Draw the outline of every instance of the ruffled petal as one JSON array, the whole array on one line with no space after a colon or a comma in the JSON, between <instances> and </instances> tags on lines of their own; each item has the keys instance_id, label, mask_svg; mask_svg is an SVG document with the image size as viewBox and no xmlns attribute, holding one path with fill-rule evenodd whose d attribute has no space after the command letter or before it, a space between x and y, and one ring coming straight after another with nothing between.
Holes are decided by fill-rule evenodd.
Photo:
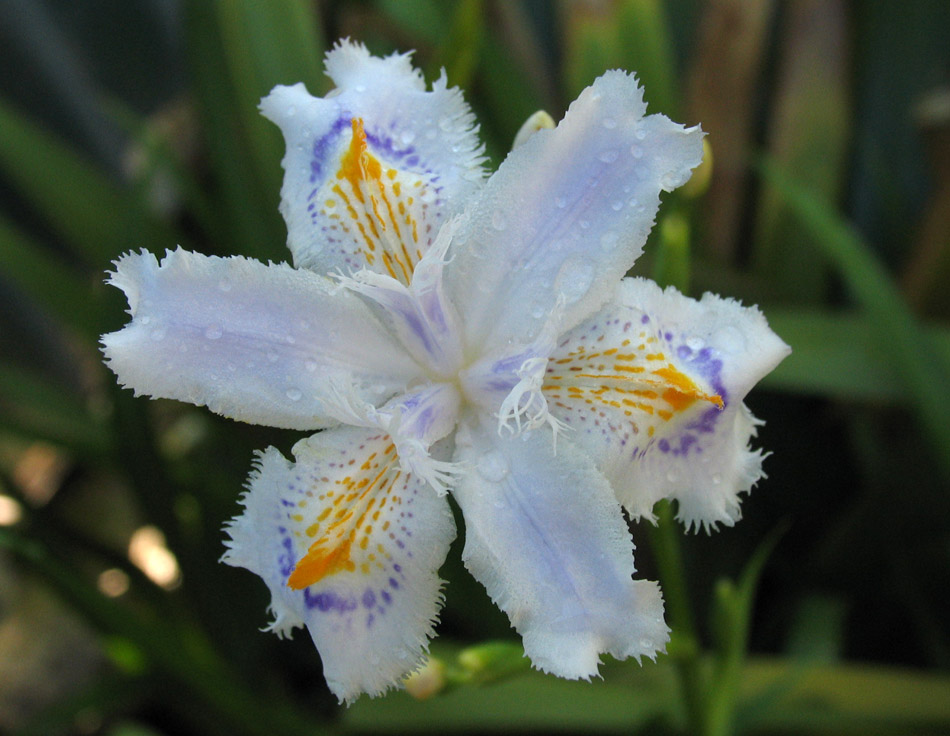
<instances>
[{"instance_id":1,"label":"ruffled petal","mask_svg":"<svg viewBox=\"0 0 950 736\"><path fill-rule=\"evenodd\" d=\"M608 300L616 284L641 252L658 208L660 191L670 191L684 183L702 156L702 132L697 128L686 129L659 115L643 117L646 107L634 77L615 70L602 76L579 96L555 130L539 130L509 155L467 211L449 253L450 259L446 272L447 290L464 318L467 344L492 349L507 342L530 344L559 300L563 302L565 331L588 316Z\"/></svg>"},{"instance_id":2,"label":"ruffled petal","mask_svg":"<svg viewBox=\"0 0 950 736\"><path fill-rule=\"evenodd\" d=\"M350 427L325 431L298 443L293 450L296 462L289 462L273 447L263 453L249 482L242 515L230 522L225 563L246 568L262 577L272 594L273 630L282 636L305 624L320 652L329 689L342 701L351 701L362 693L379 696L420 664L441 605L439 569L456 531L448 503L418 479L401 471L394 443L382 432Z\"/></svg>"},{"instance_id":3,"label":"ruffled petal","mask_svg":"<svg viewBox=\"0 0 950 736\"><path fill-rule=\"evenodd\" d=\"M444 294L442 286L443 256L454 225L450 221L441 231L434 245L420 260L408 287L396 279L367 270L359 271L351 277L337 276L342 286L375 302L380 308L380 316L410 353L426 366L430 374L445 377L454 377L463 358L458 325L460 320Z\"/></svg>"},{"instance_id":4,"label":"ruffled petal","mask_svg":"<svg viewBox=\"0 0 950 736\"><path fill-rule=\"evenodd\" d=\"M296 265L324 273L341 269L347 272L367 268L408 283L414 266L429 247L445 219L484 180L482 153L473 116L458 89L448 89L444 74L427 92L421 72L412 68L408 55L373 58L363 46L342 40L327 56L326 70L338 87L325 98L313 98L302 84L276 87L261 103L262 113L281 127L287 147L281 209L288 227L288 241Z\"/></svg>"},{"instance_id":5,"label":"ruffled petal","mask_svg":"<svg viewBox=\"0 0 950 736\"><path fill-rule=\"evenodd\" d=\"M582 453L562 440L554 454L550 431L541 430L513 438L501 438L493 426L462 426L456 435L457 459L471 468L454 493L465 518L465 544L462 559L523 637L525 651L537 668L569 679L588 678L597 673L600 653L609 653L618 658L648 656L663 650L668 637L659 589L655 582L634 581L633 545L620 508L607 481Z\"/></svg>"},{"instance_id":6,"label":"ruffled petal","mask_svg":"<svg viewBox=\"0 0 950 736\"><path fill-rule=\"evenodd\" d=\"M126 292L133 320L125 328L102 338L106 360L124 386L156 398L170 398L210 407L212 411L243 421L293 429L313 429L339 422L336 406L340 393L379 404L422 372L358 297L338 289L326 278L282 264L267 265L240 257L209 257L181 250L169 252L160 264L151 253L131 253L119 259L109 282Z\"/></svg>"},{"instance_id":7,"label":"ruffled petal","mask_svg":"<svg viewBox=\"0 0 950 736\"><path fill-rule=\"evenodd\" d=\"M554 416L572 430L567 436L586 450L611 481L623 506L633 515L651 517L653 504L662 497L679 500L679 518L687 524L732 524L739 516L739 494L748 491L761 476L762 452L748 448L757 423L741 402L751 388L791 351L771 330L759 310L707 293L699 302L643 279L623 279L615 301L562 337L548 364L543 391Z\"/></svg>"}]
</instances>

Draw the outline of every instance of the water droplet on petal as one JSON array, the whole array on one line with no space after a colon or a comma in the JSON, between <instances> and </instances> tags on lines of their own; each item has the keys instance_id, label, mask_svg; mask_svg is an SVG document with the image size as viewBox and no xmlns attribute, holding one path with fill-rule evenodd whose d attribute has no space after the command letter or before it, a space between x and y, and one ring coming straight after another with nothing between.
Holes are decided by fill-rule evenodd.
<instances>
[{"instance_id":1,"label":"water droplet on petal","mask_svg":"<svg viewBox=\"0 0 950 736\"><path fill-rule=\"evenodd\" d=\"M712 476L712 480L713 484L717 485L721 484L722 480L722 476L720 473L716 473Z\"/></svg>"},{"instance_id":2,"label":"water droplet on petal","mask_svg":"<svg viewBox=\"0 0 950 736\"><path fill-rule=\"evenodd\" d=\"M567 206L566 205L567 203L565 198L561 197L556 197L555 202L556 206L560 209L562 209Z\"/></svg>"},{"instance_id":3,"label":"water droplet on petal","mask_svg":"<svg viewBox=\"0 0 950 736\"><path fill-rule=\"evenodd\" d=\"M718 349L726 353L737 353L743 351L746 347L746 341L744 336L740 330L730 324L717 330L714 334L711 340Z\"/></svg>"},{"instance_id":4,"label":"water droplet on petal","mask_svg":"<svg viewBox=\"0 0 950 736\"><path fill-rule=\"evenodd\" d=\"M154 341L159 341L163 340L166 334L166 328L155 328L150 334L151 339Z\"/></svg>"},{"instance_id":5,"label":"water droplet on petal","mask_svg":"<svg viewBox=\"0 0 950 736\"><path fill-rule=\"evenodd\" d=\"M645 131L641 128L635 132L635 135L636 139L643 141L646 137L646 131Z\"/></svg>"},{"instance_id":6,"label":"water droplet on petal","mask_svg":"<svg viewBox=\"0 0 950 736\"><path fill-rule=\"evenodd\" d=\"M414 141L415 137L415 133L413 131L407 130L402 132L400 136L400 141L405 145L409 145Z\"/></svg>"},{"instance_id":7,"label":"water droplet on petal","mask_svg":"<svg viewBox=\"0 0 950 736\"><path fill-rule=\"evenodd\" d=\"M496 210L493 214L491 219L491 223L493 228L498 231L503 231L507 226L507 220L501 212Z\"/></svg>"},{"instance_id":8,"label":"water droplet on petal","mask_svg":"<svg viewBox=\"0 0 950 736\"><path fill-rule=\"evenodd\" d=\"M228 292L231 290L232 286L231 282L227 278L222 278L218 283L218 289L223 292Z\"/></svg>"},{"instance_id":9,"label":"water droplet on petal","mask_svg":"<svg viewBox=\"0 0 950 736\"><path fill-rule=\"evenodd\" d=\"M365 92L366 90L366 86L361 84L359 84L354 86L354 90L359 93Z\"/></svg>"},{"instance_id":10,"label":"water droplet on petal","mask_svg":"<svg viewBox=\"0 0 950 736\"><path fill-rule=\"evenodd\" d=\"M666 478L668 482L672 483L677 481L677 475L674 471L669 471L666 476Z\"/></svg>"},{"instance_id":11,"label":"water droplet on petal","mask_svg":"<svg viewBox=\"0 0 950 736\"><path fill-rule=\"evenodd\" d=\"M222 329L216 325L212 325L205 330L205 337L210 340L216 340L222 337L223 333Z\"/></svg>"},{"instance_id":12,"label":"water droplet on petal","mask_svg":"<svg viewBox=\"0 0 950 736\"><path fill-rule=\"evenodd\" d=\"M318 366L316 362L312 360L306 360L305 363L305 367L307 371L311 372L315 372Z\"/></svg>"},{"instance_id":13,"label":"water droplet on petal","mask_svg":"<svg viewBox=\"0 0 950 736\"><path fill-rule=\"evenodd\" d=\"M639 159L643 157L643 152L641 147L637 145L633 145L630 149L631 154L635 159Z\"/></svg>"},{"instance_id":14,"label":"water droplet on petal","mask_svg":"<svg viewBox=\"0 0 950 736\"><path fill-rule=\"evenodd\" d=\"M608 231L601 236L600 241L600 245L603 250L606 251L612 250L617 245L619 238L616 232Z\"/></svg>"},{"instance_id":15,"label":"water droplet on petal","mask_svg":"<svg viewBox=\"0 0 950 736\"><path fill-rule=\"evenodd\" d=\"M617 124L616 120L609 118L605 118L602 122L603 126L608 129L612 129L616 128Z\"/></svg>"},{"instance_id":16,"label":"water droplet on petal","mask_svg":"<svg viewBox=\"0 0 950 736\"><path fill-rule=\"evenodd\" d=\"M565 261L558 274L555 286L567 304L571 304L581 299L588 291L593 280L594 272L593 265L588 261L575 256Z\"/></svg>"},{"instance_id":17,"label":"water droplet on petal","mask_svg":"<svg viewBox=\"0 0 950 736\"><path fill-rule=\"evenodd\" d=\"M294 402L299 401L302 397L302 393L299 389L291 387L286 392L287 398Z\"/></svg>"},{"instance_id":18,"label":"water droplet on petal","mask_svg":"<svg viewBox=\"0 0 950 736\"><path fill-rule=\"evenodd\" d=\"M687 338L686 343L687 347L694 351L698 351L702 349L705 345L705 341L699 337L694 336Z\"/></svg>"},{"instance_id":19,"label":"water droplet on petal","mask_svg":"<svg viewBox=\"0 0 950 736\"><path fill-rule=\"evenodd\" d=\"M142 316L140 319L140 323L143 325L147 325L151 322L151 318L148 316Z\"/></svg>"},{"instance_id":20,"label":"water droplet on petal","mask_svg":"<svg viewBox=\"0 0 950 736\"><path fill-rule=\"evenodd\" d=\"M616 200L611 203L611 207L614 211L618 211L622 210L624 206L624 202L620 200Z\"/></svg>"},{"instance_id":21,"label":"water droplet on petal","mask_svg":"<svg viewBox=\"0 0 950 736\"><path fill-rule=\"evenodd\" d=\"M654 651L655 647L652 639L648 637L642 637L639 642L642 649L648 651Z\"/></svg>"},{"instance_id":22,"label":"water droplet on petal","mask_svg":"<svg viewBox=\"0 0 950 736\"><path fill-rule=\"evenodd\" d=\"M267 354L267 359L271 362L273 363L278 361L279 357L278 353L277 353L273 351L269 351Z\"/></svg>"},{"instance_id":23,"label":"water droplet on petal","mask_svg":"<svg viewBox=\"0 0 950 736\"><path fill-rule=\"evenodd\" d=\"M507 461L503 455L497 451L490 451L481 457L477 462L476 468L480 475L486 480L490 482L498 482L506 477L509 471L509 466Z\"/></svg>"},{"instance_id":24,"label":"water droplet on petal","mask_svg":"<svg viewBox=\"0 0 950 736\"><path fill-rule=\"evenodd\" d=\"M614 149L610 149L602 152L598 155L599 160L605 163L611 163L617 160L619 156L618 151Z\"/></svg>"},{"instance_id":25,"label":"water droplet on petal","mask_svg":"<svg viewBox=\"0 0 950 736\"><path fill-rule=\"evenodd\" d=\"M577 223L581 229L588 229L590 226L590 222L587 220L581 220Z\"/></svg>"},{"instance_id":26,"label":"water droplet on petal","mask_svg":"<svg viewBox=\"0 0 950 736\"><path fill-rule=\"evenodd\" d=\"M292 105L287 108L286 113L288 117L293 117L296 113L296 107Z\"/></svg>"}]
</instances>

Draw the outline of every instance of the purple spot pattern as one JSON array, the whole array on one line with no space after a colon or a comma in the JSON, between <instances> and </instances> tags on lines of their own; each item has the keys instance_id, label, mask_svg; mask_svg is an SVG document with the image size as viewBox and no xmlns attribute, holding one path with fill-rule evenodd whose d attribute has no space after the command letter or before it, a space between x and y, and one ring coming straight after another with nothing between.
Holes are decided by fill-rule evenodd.
<instances>
[{"instance_id":1,"label":"purple spot pattern","mask_svg":"<svg viewBox=\"0 0 950 736\"><path fill-rule=\"evenodd\" d=\"M404 567L413 560L406 541L412 537L413 517L412 509L422 484L410 475L400 473L399 479L384 496L393 496L388 507L383 497L375 508L388 508L374 523L372 542L365 553L353 549L351 556L357 567L353 572L343 571L330 574L308 587L295 591L286 586L281 593L304 620L329 616L353 626L369 629L404 598L408 580ZM287 482L278 503L276 567L285 586L298 561L306 554L313 539L304 531L331 501L319 501L319 496L334 487L333 481L350 474L374 452L381 457L391 441L385 434L369 439L351 453L342 450L339 459L306 466L298 465L296 482ZM371 553L376 556L368 574L360 569L360 562ZM383 531L382 526L387 520L388 531ZM384 553L377 548L378 543L384 547Z\"/></svg>"},{"instance_id":2,"label":"purple spot pattern","mask_svg":"<svg viewBox=\"0 0 950 736\"><path fill-rule=\"evenodd\" d=\"M722 361L717 352L707 347L695 351L686 344L687 336L673 325L663 325L661 319L630 307L620 307L613 313L581 324L561 339L548 365L545 392L552 415L602 445L623 448L631 461L638 461L652 451L683 458L703 453L703 436L715 433L722 411L714 404L700 400L668 421L661 421L659 409L672 410L660 397L663 390L637 378L649 376L652 369L670 364L690 378L703 390L719 396L728 407L729 397L722 380ZM655 392L652 399L635 399L632 390ZM616 356L638 356L621 363ZM650 360L649 354L662 354L665 358ZM568 386L576 386L574 393L566 390ZM645 431L652 426L654 434Z\"/></svg>"},{"instance_id":3,"label":"purple spot pattern","mask_svg":"<svg viewBox=\"0 0 950 736\"><path fill-rule=\"evenodd\" d=\"M336 173L342 156L350 146L353 114L347 110L340 110L339 116L323 134L312 141L309 165L309 187L305 209L315 230L314 239L339 253L347 267L356 270L366 267L385 273L381 260L377 259L374 264L368 264L361 250L365 241L356 229L343 224L345 220L332 217L324 207L325 199L338 199L331 191L336 181ZM423 252L430 246L444 217L444 188L440 183L440 177L430 164L423 160L413 146L399 146L391 136L382 131L365 128L367 147L381 162L385 169L394 168L411 179L420 179L424 187L411 193L415 201L410 206L407 200L402 201L416 221L420 247ZM427 202L420 195L427 189L430 194ZM370 217L361 214L365 229ZM343 203L337 203L336 210L341 210ZM404 194L408 187L404 183Z\"/></svg>"}]
</instances>

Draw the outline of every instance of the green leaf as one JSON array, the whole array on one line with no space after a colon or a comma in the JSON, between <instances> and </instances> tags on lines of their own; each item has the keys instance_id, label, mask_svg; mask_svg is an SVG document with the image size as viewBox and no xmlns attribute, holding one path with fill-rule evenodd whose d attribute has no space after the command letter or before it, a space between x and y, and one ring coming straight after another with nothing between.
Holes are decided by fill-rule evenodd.
<instances>
[{"instance_id":1,"label":"green leaf","mask_svg":"<svg viewBox=\"0 0 950 736\"><path fill-rule=\"evenodd\" d=\"M850 74L846 37L850 30L841 0L827 0L821 3L790 3L783 21L782 58L774 94L775 99L767 136L770 156L807 188L817 198L828 204L836 202L844 180L846 160L852 139L850 135ZM802 241L810 237L775 187L765 186L760 196L753 256L754 266L786 300L802 303L818 303L825 297L828 285L828 266L817 250L802 248Z\"/></svg>"},{"instance_id":2,"label":"green leaf","mask_svg":"<svg viewBox=\"0 0 950 736\"><path fill-rule=\"evenodd\" d=\"M107 453L113 445L112 438L106 426L92 418L80 398L69 392L37 377L31 373L0 362L0 427L31 439L46 440L62 446L80 455L89 456L101 456Z\"/></svg>"},{"instance_id":3,"label":"green leaf","mask_svg":"<svg viewBox=\"0 0 950 736\"><path fill-rule=\"evenodd\" d=\"M790 209L795 213L826 257L841 275L855 300L865 311L875 332L876 342L901 379L908 404L916 411L933 446L937 460L950 480L950 454L945 451L950 445L950 393L945 389L950 382L950 363L944 360L932 341L913 316L884 267L852 228L798 182L791 179L771 162L765 160L759 168L768 182L780 191Z\"/></svg>"},{"instance_id":4,"label":"green leaf","mask_svg":"<svg viewBox=\"0 0 950 736\"><path fill-rule=\"evenodd\" d=\"M32 298L69 326L88 337L97 337L102 323L102 303L93 295L86 277L76 270L64 265L61 258L56 258L35 242L0 213L0 271Z\"/></svg>"},{"instance_id":5,"label":"green leaf","mask_svg":"<svg viewBox=\"0 0 950 736\"><path fill-rule=\"evenodd\" d=\"M900 373L884 347L880 344L878 331L869 318L854 312L831 312L812 310L785 310L770 308L767 312L770 327L793 348L793 353L762 381L761 386L773 389L828 396L848 400L894 403L906 401L906 393ZM925 331L938 355L950 364L950 328L930 325Z\"/></svg>"},{"instance_id":6,"label":"green leaf","mask_svg":"<svg viewBox=\"0 0 950 736\"><path fill-rule=\"evenodd\" d=\"M481 117L483 129L490 129L493 135L488 138L489 153L496 162L502 160L509 150L517 132L528 117L543 107L541 95L538 89L527 81L517 66L509 50L490 34L484 39L481 71L485 93L492 113ZM491 148L491 144L500 142L501 150Z\"/></svg>"},{"instance_id":7,"label":"green leaf","mask_svg":"<svg viewBox=\"0 0 950 736\"><path fill-rule=\"evenodd\" d=\"M679 106L675 91L679 89L663 4L658 0L622 0L602 3L570 3L565 6L568 17L564 25L566 53L564 67L568 98L573 99L598 76L608 69L618 68L635 73L645 90L650 112L659 112L675 117Z\"/></svg>"},{"instance_id":8,"label":"green leaf","mask_svg":"<svg viewBox=\"0 0 950 736\"><path fill-rule=\"evenodd\" d=\"M278 83L307 82L312 93L322 91L319 33L311 9L299 0L289 3L253 3L246 0L229 0L211 3L198 0L184 2L185 31L195 97L214 171L218 200L215 239L219 249L265 260L286 260L286 229L278 211L280 184L280 162L283 152L279 130L258 114L259 99Z\"/></svg>"},{"instance_id":9,"label":"green leaf","mask_svg":"<svg viewBox=\"0 0 950 736\"><path fill-rule=\"evenodd\" d=\"M450 3L433 0L379 0L376 4L388 22L400 27L402 31L411 33L417 38L434 47L446 37L450 24Z\"/></svg>"},{"instance_id":10,"label":"green leaf","mask_svg":"<svg viewBox=\"0 0 950 736\"><path fill-rule=\"evenodd\" d=\"M445 68L449 84L464 89L470 88L477 69L484 32L484 15L483 0L460 0L455 8L449 31L440 44L436 64Z\"/></svg>"},{"instance_id":11,"label":"green leaf","mask_svg":"<svg viewBox=\"0 0 950 736\"><path fill-rule=\"evenodd\" d=\"M259 2L255 0L222 0L215 3L226 65L229 73L244 143L261 187L276 210L282 178L280 164L284 151L283 140L277 127L259 114L259 101L277 84L290 85L303 81L312 93L321 90L325 85L321 75L324 48L313 5L302 0L287 0L277 3Z\"/></svg>"},{"instance_id":12,"label":"green leaf","mask_svg":"<svg viewBox=\"0 0 950 736\"><path fill-rule=\"evenodd\" d=\"M94 165L0 100L0 167L20 193L76 253L78 257L94 269L102 268L124 251L141 248L160 250L179 244L187 245L181 236L149 214L141 200L112 181Z\"/></svg>"},{"instance_id":13,"label":"green leaf","mask_svg":"<svg viewBox=\"0 0 950 736\"><path fill-rule=\"evenodd\" d=\"M788 526L782 525L770 533L761 543L745 566L737 583L726 580L719 581L715 588L715 596L711 618L715 642L712 675L708 678L709 688L706 706L706 734L726 734L733 733L732 722L740 685L743 665L746 657L752 610L757 585L767 560Z\"/></svg>"}]
</instances>

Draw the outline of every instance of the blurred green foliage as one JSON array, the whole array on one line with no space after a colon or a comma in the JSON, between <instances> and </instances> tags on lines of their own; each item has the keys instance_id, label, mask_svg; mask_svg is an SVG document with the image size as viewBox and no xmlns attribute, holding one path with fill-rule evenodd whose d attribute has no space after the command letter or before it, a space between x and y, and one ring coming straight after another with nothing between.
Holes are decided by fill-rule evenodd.
<instances>
[{"instance_id":1,"label":"blurred green foliage","mask_svg":"<svg viewBox=\"0 0 950 736\"><path fill-rule=\"evenodd\" d=\"M706 733L950 733L950 522L950 46L950 5L940 0L889 2L692 0L414 0L99 2L8 0L0 5L0 449L0 731L27 734L315 734L325 732L679 732L703 723ZM744 522L713 536L672 537L635 528L640 574L664 581L675 631L669 655L654 663L607 663L600 683L569 683L528 671L504 618L463 570L456 548L441 572L450 582L428 701L400 693L340 710L324 688L318 656L303 634L291 643L263 633L267 593L254 576L220 565L222 523L234 514L253 450L272 443L286 451L295 434L225 421L188 405L135 400L100 363L96 337L124 323L122 296L101 283L111 260L128 250L176 247L283 261L286 232L278 212L282 143L278 130L257 114L257 100L275 84L304 81L313 94L328 91L320 60L327 45L343 35L362 40L376 53L411 49L431 80L443 67L476 109L493 163L501 161L523 119L542 106L557 119L577 93L607 67L639 71L650 107L707 130L714 164L707 188L668 198L638 271L758 303L794 352L748 401L767 424L760 433L770 475L744 504ZM177 567L162 579L132 551L143 540L172 553Z\"/></svg>"}]
</instances>

